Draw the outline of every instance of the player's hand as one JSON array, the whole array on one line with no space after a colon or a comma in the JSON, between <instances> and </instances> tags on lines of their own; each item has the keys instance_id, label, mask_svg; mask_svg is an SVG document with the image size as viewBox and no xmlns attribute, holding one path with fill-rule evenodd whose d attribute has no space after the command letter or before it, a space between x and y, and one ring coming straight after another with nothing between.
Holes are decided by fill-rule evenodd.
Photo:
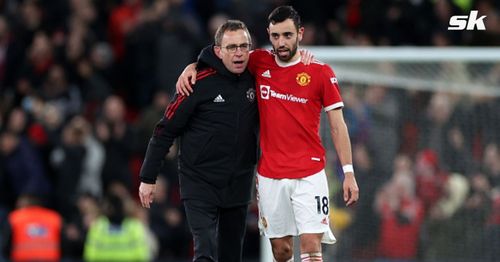
<instances>
[{"instance_id":1,"label":"player's hand","mask_svg":"<svg viewBox=\"0 0 500 262\"><path fill-rule=\"evenodd\" d=\"M303 49L299 51L299 52L301 56L301 62L306 65L308 65L313 61L314 57L314 56L311 51L304 49Z\"/></svg>"},{"instance_id":2,"label":"player's hand","mask_svg":"<svg viewBox=\"0 0 500 262\"><path fill-rule=\"evenodd\" d=\"M154 184L149 184L141 182L140 184L139 191L139 195L141 203L142 206L146 208L150 208L150 204L153 202L156 185Z\"/></svg>"},{"instance_id":3,"label":"player's hand","mask_svg":"<svg viewBox=\"0 0 500 262\"><path fill-rule=\"evenodd\" d=\"M194 85L196 81L196 74L197 76L196 67L196 63L191 63L185 68L179 77L176 83L176 92L179 94L183 95L188 96L193 92L192 85Z\"/></svg>"},{"instance_id":4,"label":"player's hand","mask_svg":"<svg viewBox=\"0 0 500 262\"><path fill-rule=\"evenodd\" d=\"M344 201L346 202L346 206L349 206L357 202L359 198L359 190L354 174L349 172L345 174L343 185L343 193Z\"/></svg>"}]
</instances>

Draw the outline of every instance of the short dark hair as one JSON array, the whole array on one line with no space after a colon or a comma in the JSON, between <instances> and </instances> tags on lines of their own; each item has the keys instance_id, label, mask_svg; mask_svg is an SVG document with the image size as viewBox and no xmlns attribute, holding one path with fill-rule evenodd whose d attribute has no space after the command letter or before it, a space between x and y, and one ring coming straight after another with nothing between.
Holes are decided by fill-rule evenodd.
<instances>
[{"instance_id":1,"label":"short dark hair","mask_svg":"<svg viewBox=\"0 0 500 262\"><path fill-rule=\"evenodd\" d=\"M126 213L124 200L121 197L114 193L107 193L104 198L103 201L103 209L104 213L107 217L111 224L116 225L121 225L123 221L127 215Z\"/></svg>"},{"instance_id":2,"label":"short dark hair","mask_svg":"<svg viewBox=\"0 0 500 262\"><path fill-rule=\"evenodd\" d=\"M296 10L291 6L280 6L276 8L275 8L270 14L268 18L268 22L272 24L274 24L282 22L286 20L287 19L292 19L297 30L301 27L301 20L300 16Z\"/></svg>"},{"instance_id":3,"label":"short dark hair","mask_svg":"<svg viewBox=\"0 0 500 262\"><path fill-rule=\"evenodd\" d=\"M220 46L222 41L223 36L225 32L230 31L244 30L247 33L249 42L251 45L251 37L247 27L244 22L243 22L239 20L227 20L226 22L219 26L215 34L214 40L215 46Z\"/></svg>"}]
</instances>

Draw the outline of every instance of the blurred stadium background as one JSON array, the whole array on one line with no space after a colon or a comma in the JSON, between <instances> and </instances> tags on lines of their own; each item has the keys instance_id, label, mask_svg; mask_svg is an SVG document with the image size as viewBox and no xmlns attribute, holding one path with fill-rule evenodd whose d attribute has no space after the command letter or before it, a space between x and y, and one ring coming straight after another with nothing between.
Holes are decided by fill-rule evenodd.
<instances>
[{"instance_id":1,"label":"blurred stadium background","mask_svg":"<svg viewBox=\"0 0 500 262\"><path fill-rule=\"evenodd\" d=\"M29 193L42 197L46 205L59 213L63 219L61 253L65 261L81 261L88 227L101 213L103 195L110 191L121 196L128 216L138 219L147 227L149 244L145 244L154 261L190 261L192 245L178 194L175 148L166 158L158 184L157 201L149 212L139 207L137 200L138 173L151 131L173 94L175 81L185 65L194 60L199 50L210 42L215 28L227 18L241 19L249 26L256 47L266 47L266 15L277 5L291 4L301 13L306 30L302 46L312 51L316 58L330 64L337 73L346 106L344 110L352 141L354 164L361 192L360 202L352 208L344 209L339 188L341 175L326 125L321 130L329 161L333 229L339 241L335 246L324 246L325 261L464 261L500 261L500 40L500 2L492 0L370 0L306 1L264 0L0 0L0 224L4 228L19 196ZM244 261L261 261L261 246L257 226L257 211L255 204L250 207ZM447 31L449 18L454 15L467 15L472 10L477 10L485 16L486 31ZM7 258L8 250L2 250L0 261ZM5 243L6 235L0 234L0 243Z\"/></svg>"}]
</instances>

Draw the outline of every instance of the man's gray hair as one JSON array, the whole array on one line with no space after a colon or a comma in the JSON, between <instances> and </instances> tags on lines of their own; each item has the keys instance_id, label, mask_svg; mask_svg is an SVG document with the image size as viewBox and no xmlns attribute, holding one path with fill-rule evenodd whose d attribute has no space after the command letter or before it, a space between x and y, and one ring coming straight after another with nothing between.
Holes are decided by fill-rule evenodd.
<instances>
[{"instance_id":1,"label":"man's gray hair","mask_svg":"<svg viewBox=\"0 0 500 262\"><path fill-rule=\"evenodd\" d=\"M230 31L244 30L247 33L249 42L251 45L251 37L247 27L244 22L243 22L239 20L229 20L219 26L215 34L214 41L215 45L217 46L221 46L222 39L225 32Z\"/></svg>"}]
</instances>

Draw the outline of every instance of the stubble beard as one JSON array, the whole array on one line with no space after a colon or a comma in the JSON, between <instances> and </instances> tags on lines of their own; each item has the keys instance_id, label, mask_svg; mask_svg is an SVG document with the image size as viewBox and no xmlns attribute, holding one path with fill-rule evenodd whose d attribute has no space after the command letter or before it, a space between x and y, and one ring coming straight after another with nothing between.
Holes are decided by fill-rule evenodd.
<instances>
[{"instance_id":1,"label":"stubble beard","mask_svg":"<svg viewBox=\"0 0 500 262\"><path fill-rule=\"evenodd\" d=\"M289 55L285 57L279 55L279 51L277 50L280 48L274 48L275 53L280 61L284 62L288 62L294 57L297 52L298 48L298 38L297 40L293 46L292 49L289 50Z\"/></svg>"}]
</instances>

